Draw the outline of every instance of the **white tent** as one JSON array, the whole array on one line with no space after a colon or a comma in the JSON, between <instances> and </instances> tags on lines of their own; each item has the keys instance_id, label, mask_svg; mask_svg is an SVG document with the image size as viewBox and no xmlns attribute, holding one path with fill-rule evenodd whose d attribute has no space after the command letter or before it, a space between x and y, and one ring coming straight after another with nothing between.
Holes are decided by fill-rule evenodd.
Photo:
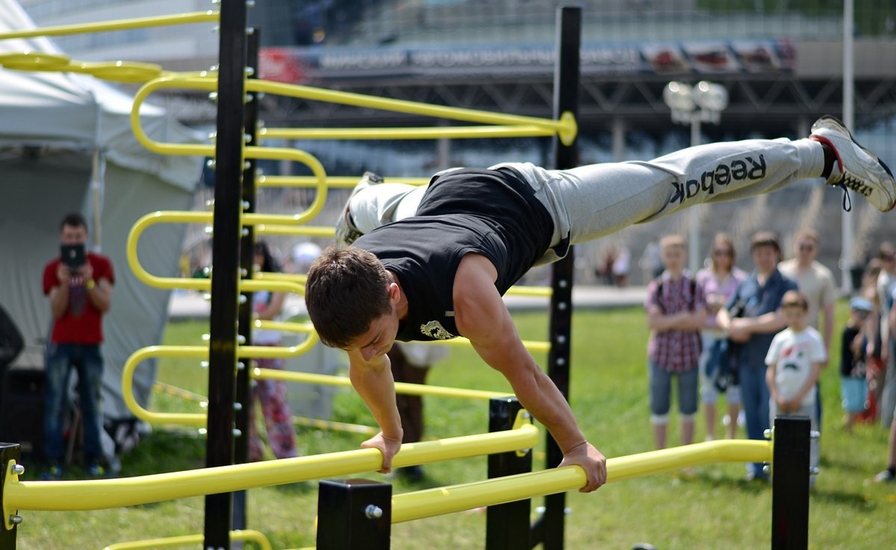
<instances>
[{"instance_id":1,"label":"white tent","mask_svg":"<svg viewBox=\"0 0 896 550\"><path fill-rule=\"evenodd\" d=\"M59 222L66 213L79 210L89 220L90 242L112 259L116 276L111 310L104 319L105 345L104 410L107 418L120 419L133 417L121 400L121 373L124 362L139 347L160 344L167 317L169 292L148 287L132 274L126 260L126 239L132 224L148 211L189 209L201 169L201 159L190 157L166 157L149 152L133 138L129 118L133 98L110 85L87 75L17 71L0 68L0 302L10 313L25 337L27 350L17 363L23 366L42 367L42 346L51 325L50 304L42 292L41 278L44 265L59 254ZM177 274L185 226L168 224L149 228L137 249L142 263L151 273L167 277ZM163 110L146 105L141 112L143 129L155 140L169 142L196 142L195 134L169 118ZM14 0L0 0L0 32L35 27L31 20ZM49 39L0 40L0 53L30 51L60 52ZM135 396L146 405L155 375L155 365L148 362L139 367L135 379Z\"/></svg>"}]
</instances>

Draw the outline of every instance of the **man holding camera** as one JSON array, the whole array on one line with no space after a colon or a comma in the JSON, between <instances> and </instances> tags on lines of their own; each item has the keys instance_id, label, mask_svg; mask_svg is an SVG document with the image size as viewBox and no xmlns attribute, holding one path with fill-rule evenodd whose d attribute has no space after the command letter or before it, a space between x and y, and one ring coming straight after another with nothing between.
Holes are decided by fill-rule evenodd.
<instances>
[{"instance_id":1,"label":"man holding camera","mask_svg":"<svg viewBox=\"0 0 896 550\"><path fill-rule=\"evenodd\" d=\"M61 255L44 266L43 291L49 297L53 318L53 325L46 355L46 398L44 424L44 448L49 467L41 476L44 480L62 478L63 432L71 367L77 369L79 404L82 413L85 445L84 453L88 475L96 477L104 475L100 434L102 419L100 396L103 373L103 360L99 346L103 343L102 316L110 307L114 274L111 262L107 257L85 251L88 234L86 219L79 214L69 214L63 218L60 228Z\"/></svg>"}]
</instances>

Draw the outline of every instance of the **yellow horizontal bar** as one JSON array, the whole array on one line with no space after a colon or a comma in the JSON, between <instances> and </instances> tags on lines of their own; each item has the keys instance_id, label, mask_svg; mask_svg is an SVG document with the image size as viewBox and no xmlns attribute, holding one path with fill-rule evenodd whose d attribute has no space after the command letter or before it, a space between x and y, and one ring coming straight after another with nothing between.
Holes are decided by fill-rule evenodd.
<instances>
[{"instance_id":1,"label":"yellow horizontal bar","mask_svg":"<svg viewBox=\"0 0 896 550\"><path fill-rule=\"evenodd\" d=\"M202 544L204 541L204 534L178 536L137 541L133 541L111 544L105 547L104 550L137 550ZM272 550L272 546L264 534L258 531L250 530L235 530L230 532L230 541L254 541L260 546L261 550Z\"/></svg>"},{"instance_id":2,"label":"yellow horizontal bar","mask_svg":"<svg viewBox=\"0 0 896 550\"><path fill-rule=\"evenodd\" d=\"M312 418L297 417L293 417L292 421L294 425L309 428L347 432L360 434L370 436L376 435L380 430L374 427Z\"/></svg>"},{"instance_id":3,"label":"yellow horizontal bar","mask_svg":"<svg viewBox=\"0 0 896 550\"><path fill-rule=\"evenodd\" d=\"M320 140L383 140L387 139L398 140L433 140L446 138L453 139L487 139L521 137L547 137L556 134L555 129L534 125L502 126L443 126L408 128L265 128L258 133L261 139L297 139Z\"/></svg>"},{"instance_id":4,"label":"yellow horizontal bar","mask_svg":"<svg viewBox=\"0 0 896 550\"><path fill-rule=\"evenodd\" d=\"M311 187L316 185L316 179L310 176L293 176L261 175L258 179L259 183L267 180L284 181L286 183L274 185L285 185L303 187ZM331 188L354 188L358 183L362 176L327 176L327 185ZM389 177L384 177L386 183L393 183L397 181L403 183L410 185L423 185L428 184L431 178L427 177L401 177L397 178Z\"/></svg>"},{"instance_id":5,"label":"yellow horizontal bar","mask_svg":"<svg viewBox=\"0 0 896 550\"><path fill-rule=\"evenodd\" d=\"M528 498L578 489L586 484L586 476L578 465L532 473L522 474L466 484L401 494L393 497L392 522L397 523L521 500ZM702 443L608 459L607 463L608 483L704 464L724 462L770 462L772 458L772 443L767 441L729 440Z\"/></svg>"},{"instance_id":6,"label":"yellow horizontal bar","mask_svg":"<svg viewBox=\"0 0 896 550\"><path fill-rule=\"evenodd\" d=\"M127 19L93 23L88 23L42 27L32 29L4 32L0 34L0 40L49 36L58 36L76 34L115 31L149 27L209 22L218 22L220 12L209 10L208 11Z\"/></svg>"},{"instance_id":7,"label":"yellow horizontal bar","mask_svg":"<svg viewBox=\"0 0 896 550\"><path fill-rule=\"evenodd\" d=\"M424 395L488 400L494 398L508 397L513 392L492 392L488 391L414 384L395 382L396 393L411 395ZM252 373L253 378L260 379L268 379L345 387L351 387L351 383L348 377L289 371L273 369L255 368Z\"/></svg>"},{"instance_id":8,"label":"yellow horizontal bar","mask_svg":"<svg viewBox=\"0 0 896 550\"><path fill-rule=\"evenodd\" d=\"M281 225L269 225L261 223L254 226L255 232L260 235L284 235L313 237L332 238L335 236L335 228L326 226L313 226L303 225L299 226Z\"/></svg>"},{"instance_id":9,"label":"yellow horizontal bar","mask_svg":"<svg viewBox=\"0 0 896 550\"><path fill-rule=\"evenodd\" d=\"M569 112L564 112L558 120L458 108L364 95L355 93L268 81L258 79L246 81L246 89L280 95L368 108L484 124L527 126L545 136L543 132L556 133L564 144L569 145L574 141L577 131L575 117Z\"/></svg>"},{"instance_id":10,"label":"yellow horizontal bar","mask_svg":"<svg viewBox=\"0 0 896 550\"><path fill-rule=\"evenodd\" d=\"M551 297L553 293L552 287L525 286L518 285L510 288L506 294L511 295L537 297Z\"/></svg>"},{"instance_id":11,"label":"yellow horizontal bar","mask_svg":"<svg viewBox=\"0 0 896 550\"><path fill-rule=\"evenodd\" d=\"M377 471L382 468L382 454L374 448L246 464L205 468L160 474L103 480L49 481L21 481L12 469L13 461L9 463L3 493L3 511L6 518L20 510L68 511L110 509L210 494L226 493L240 490ZM539 441L539 430L531 424L523 424L518 429L444 439L430 442L404 444L393 460L393 468L533 448Z\"/></svg>"}]
</instances>

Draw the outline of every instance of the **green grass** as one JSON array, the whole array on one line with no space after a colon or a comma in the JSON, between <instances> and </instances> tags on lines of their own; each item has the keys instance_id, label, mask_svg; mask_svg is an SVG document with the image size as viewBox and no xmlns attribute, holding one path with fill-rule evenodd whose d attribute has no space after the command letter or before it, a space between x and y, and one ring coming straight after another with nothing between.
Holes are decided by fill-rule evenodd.
<instances>
[{"instance_id":1,"label":"green grass","mask_svg":"<svg viewBox=\"0 0 896 550\"><path fill-rule=\"evenodd\" d=\"M766 548L770 547L771 488L740 483L745 471L741 463L698 467L692 477L669 474L611 483L591 495L568 493L566 548L575 550L608 549L628 550L635 541L648 541L662 550ZM653 449L648 420L645 357L646 329L641 309L633 309L577 313L574 322L571 402L586 436L609 458ZM882 547L892 540L892 519L896 510L896 487L869 484L869 479L884 466L887 433L878 426L860 426L851 437L839 428L841 414L837 365L834 360L823 374L824 421L822 447L822 472L810 504L810 548L824 549ZM112 543L202 533L205 501L198 497L162 503L101 511L69 513L20 511L25 521L19 528L19 547L27 549L101 548ZM317 488L311 483L249 490L248 526L266 533L275 550L314 546ZM485 513L468 512L394 525L392 549L475 549L484 547ZM122 458L125 476L203 467L206 442L190 431L158 428L133 451ZM487 430L487 405L481 402L430 397L426 403L427 436L436 438L479 433ZM503 391L509 387L501 376L484 365L471 350L460 349L431 371L431 384ZM396 481L395 492L475 481L485 478L485 458L426 465L428 483L412 487ZM158 379L198 393L205 393L207 372L194 360L162 360ZM356 449L363 436L300 429L299 446L307 454ZM372 424L372 419L355 393L345 389L335 396L334 420ZM200 344L199 335L208 329L197 323L171 323L166 334L166 344ZM544 339L547 325L544 314L527 313L515 316L524 339ZM198 412L197 406L169 396L155 395L153 409ZM670 429L670 444L677 444L677 429ZM845 305L840 304L838 326L842 326ZM365 474L359 477L382 480L380 474ZM35 471L27 471L24 479L34 479ZM677 426L674 412L670 427Z\"/></svg>"}]
</instances>

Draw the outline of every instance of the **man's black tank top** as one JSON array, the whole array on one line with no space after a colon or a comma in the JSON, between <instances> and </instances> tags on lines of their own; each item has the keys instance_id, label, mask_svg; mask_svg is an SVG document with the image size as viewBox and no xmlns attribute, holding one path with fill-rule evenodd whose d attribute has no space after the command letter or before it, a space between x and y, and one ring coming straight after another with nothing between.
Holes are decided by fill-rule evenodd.
<instances>
[{"instance_id":1,"label":"man's black tank top","mask_svg":"<svg viewBox=\"0 0 896 550\"><path fill-rule=\"evenodd\" d=\"M458 336L453 309L453 287L456 270L464 255L473 252L486 256L495 266L498 274L495 285L502 296L549 248L554 225L547 210L535 197L532 189L513 169L501 168L497 170L459 169L433 178L414 216L380 227L355 241L354 246L370 251L377 256L388 270L397 276L408 301L408 316L400 325L397 339L404 341L449 339Z\"/></svg>"}]
</instances>

